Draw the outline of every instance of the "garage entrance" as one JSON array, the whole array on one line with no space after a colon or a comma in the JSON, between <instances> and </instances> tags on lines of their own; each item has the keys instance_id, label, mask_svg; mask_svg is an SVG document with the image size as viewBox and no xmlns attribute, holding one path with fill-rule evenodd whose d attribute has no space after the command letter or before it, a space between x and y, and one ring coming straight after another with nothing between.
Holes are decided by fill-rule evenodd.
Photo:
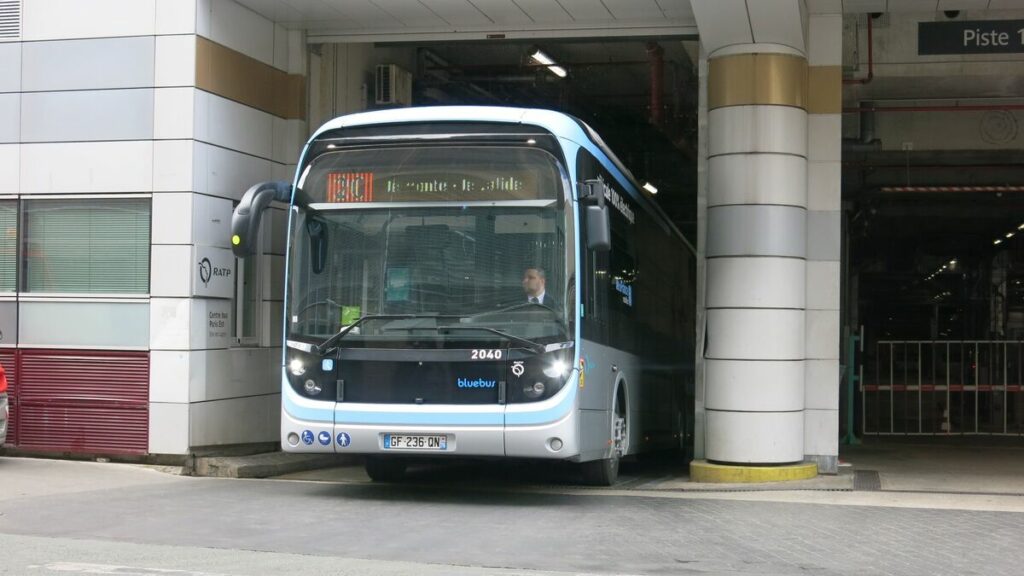
<instances>
[{"instance_id":1,"label":"garage entrance","mask_svg":"<svg viewBox=\"0 0 1024 576\"><path fill-rule=\"evenodd\" d=\"M473 41L406 43L329 43L313 45L311 67L311 127L345 113L414 105L486 105L552 109L572 114L594 128L641 183L648 182L658 190L656 200L694 246L697 220L697 105L698 83L696 71L697 41L672 36L639 39L504 41Z\"/></svg>"},{"instance_id":2,"label":"garage entrance","mask_svg":"<svg viewBox=\"0 0 1024 576\"><path fill-rule=\"evenodd\" d=\"M844 154L844 185L848 191L849 289L853 326L863 326L865 342L862 359L863 383L858 401L861 430L866 435L1021 435L1024 431L1024 248L1024 188L1013 184L1024 181L1021 153L1003 133L1008 122L1017 125L1013 113L989 102L975 109L960 110L930 102L927 106L891 103L871 105L891 110L876 115L895 142L879 139L870 144L852 143ZM960 126L963 131L950 140L927 136L939 126Z\"/></svg>"}]
</instances>

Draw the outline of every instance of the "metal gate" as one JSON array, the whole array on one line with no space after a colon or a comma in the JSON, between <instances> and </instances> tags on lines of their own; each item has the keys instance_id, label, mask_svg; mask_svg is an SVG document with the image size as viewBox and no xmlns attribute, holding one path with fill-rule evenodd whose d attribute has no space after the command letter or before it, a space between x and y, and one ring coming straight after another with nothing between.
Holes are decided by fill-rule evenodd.
<instances>
[{"instance_id":1,"label":"metal gate","mask_svg":"<svg viewBox=\"0 0 1024 576\"><path fill-rule=\"evenodd\" d=\"M895 434L944 435L984 434L989 435L1024 435L1024 341L979 341L879 341L869 353L875 358L865 358L864 365L868 367L860 382L863 433L869 435Z\"/></svg>"}]
</instances>

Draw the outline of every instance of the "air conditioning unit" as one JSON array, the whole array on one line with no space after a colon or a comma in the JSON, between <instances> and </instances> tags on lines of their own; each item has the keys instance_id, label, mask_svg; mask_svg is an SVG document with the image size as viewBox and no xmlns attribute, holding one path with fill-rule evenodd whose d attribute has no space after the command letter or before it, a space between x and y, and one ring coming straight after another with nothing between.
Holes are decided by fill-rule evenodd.
<instances>
[{"instance_id":1,"label":"air conditioning unit","mask_svg":"<svg viewBox=\"0 0 1024 576\"><path fill-rule=\"evenodd\" d=\"M375 101L377 105L408 106L412 105L412 74L395 64L386 64L376 66L376 96Z\"/></svg>"}]
</instances>

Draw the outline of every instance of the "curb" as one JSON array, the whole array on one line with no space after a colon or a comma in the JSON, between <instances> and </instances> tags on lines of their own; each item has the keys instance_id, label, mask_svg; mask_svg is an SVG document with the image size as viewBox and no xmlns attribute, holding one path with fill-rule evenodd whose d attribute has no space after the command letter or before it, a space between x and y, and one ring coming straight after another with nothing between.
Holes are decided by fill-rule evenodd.
<instances>
[{"instance_id":1,"label":"curb","mask_svg":"<svg viewBox=\"0 0 1024 576\"><path fill-rule=\"evenodd\" d=\"M351 463L351 457L319 454L288 454L281 452L272 452L248 456L228 457L195 457L191 464L185 471L186 475L207 477L230 478L264 478L308 470L332 467Z\"/></svg>"},{"instance_id":2,"label":"curb","mask_svg":"<svg viewBox=\"0 0 1024 576\"><path fill-rule=\"evenodd\" d=\"M713 483L756 483L779 482L810 479L817 476L817 463L807 462L792 465L776 466L753 466L713 464L705 460L693 460L690 465L690 482Z\"/></svg>"}]
</instances>

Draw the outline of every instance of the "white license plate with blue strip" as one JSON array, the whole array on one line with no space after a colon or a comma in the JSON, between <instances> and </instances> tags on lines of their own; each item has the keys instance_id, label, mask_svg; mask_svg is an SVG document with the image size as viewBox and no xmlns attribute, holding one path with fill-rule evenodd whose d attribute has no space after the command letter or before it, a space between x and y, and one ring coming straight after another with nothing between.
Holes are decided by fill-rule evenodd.
<instances>
[{"instance_id":1,"label":"white license plate with blue strip","mask_svg":"<svg viewBox=\"0 0 1024 576\"><path fill-rule=\"evenodd\" d=\"M384 434L383 443L383 448L387 450L406 450L429 451L446 451L448 448L448 439L446 435L427 435L405 434Z\"/></svg>"}]
</instances>

